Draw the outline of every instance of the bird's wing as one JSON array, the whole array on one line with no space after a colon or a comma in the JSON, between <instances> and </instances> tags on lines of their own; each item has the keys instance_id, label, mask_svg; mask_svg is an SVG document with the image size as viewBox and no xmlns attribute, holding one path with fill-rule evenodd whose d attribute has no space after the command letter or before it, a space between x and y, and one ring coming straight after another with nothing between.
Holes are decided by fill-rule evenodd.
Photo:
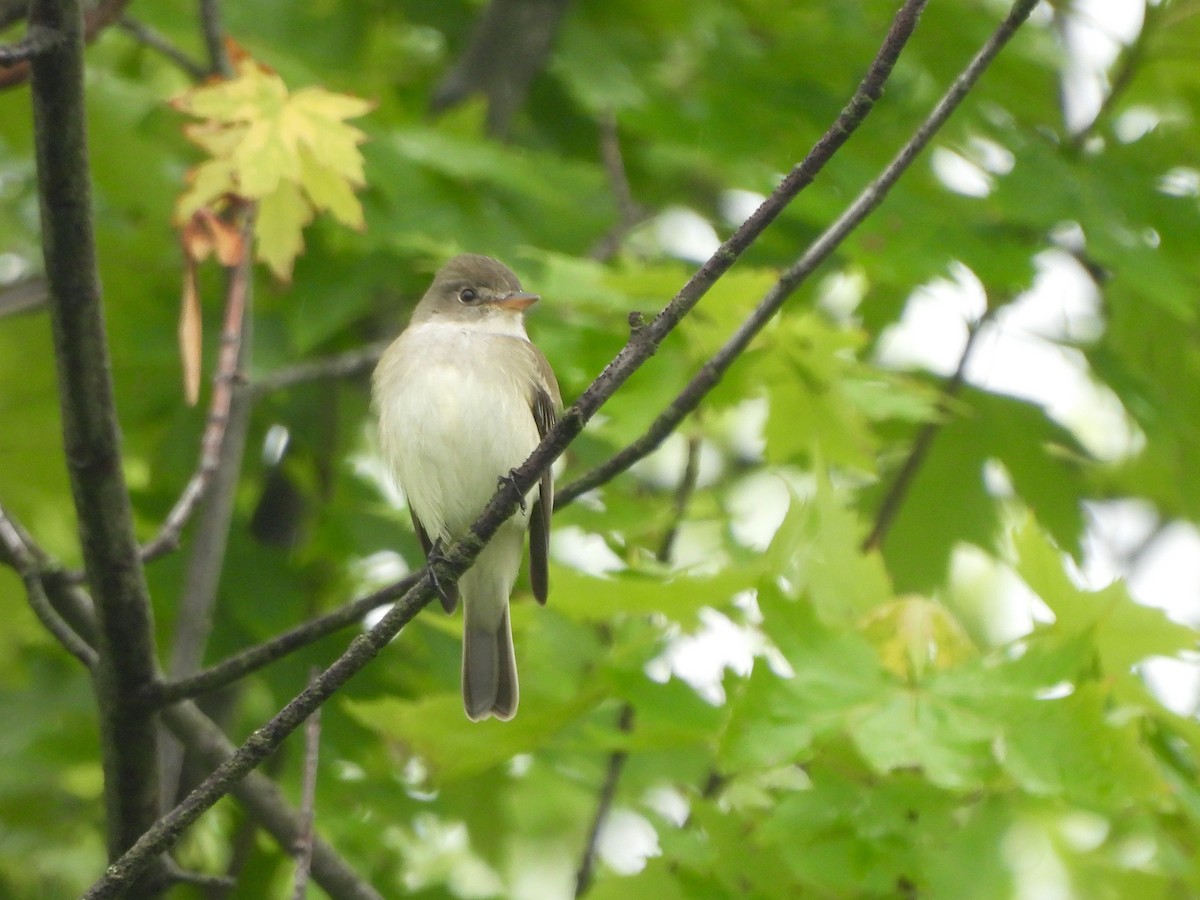
<instances>
[{"instance_id":1,"label":"bird's wing","mask_svg":"<svg viewBox=\"0 0 1200 900\"><path fill-rule=\"evenodd\" d=\"M551 469L547 468L541 477L538 499L533 506L530 521L530 580L533 593L538 602L544 605L548 595L548 561L550 522L553 509L553 477ZM538 369L539 379L531 394L531 409L540 439L544 437L553 427L559 416L562 406L561 397L555 375L543 354L530 344Z\"/></svg>"}]
</instances>

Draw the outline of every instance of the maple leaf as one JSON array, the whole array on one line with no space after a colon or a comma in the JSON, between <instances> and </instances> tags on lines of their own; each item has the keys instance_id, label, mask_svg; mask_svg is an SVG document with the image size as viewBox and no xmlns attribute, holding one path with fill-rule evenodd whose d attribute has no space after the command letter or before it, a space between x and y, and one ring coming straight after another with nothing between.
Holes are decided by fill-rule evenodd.
<instances>
[{"instance_id":1,"label":"maple leaf","mask_svg":"<svg viewBox=\"0 0 1200 900\"><path fill-rule=\"evenodd\" d=\"M238 60L235 77L192 87L172 100L173 107L200 120L185 127L185 135L210 156L188 173L188 186L176 203L175 218L182 225L203 209L220 211L232 197L259 204L254 230L256 254L282 281L290 278L295 258L303 249L302 229L320 212L327 212L344 225L357 229L364 227L362 207L353 191L364 184L363 158L358 148L366 135L344 121L367 113L373 105L368 101L311 86L291 92L278 74L245 55Z\"/></svg>"}]
</instances>

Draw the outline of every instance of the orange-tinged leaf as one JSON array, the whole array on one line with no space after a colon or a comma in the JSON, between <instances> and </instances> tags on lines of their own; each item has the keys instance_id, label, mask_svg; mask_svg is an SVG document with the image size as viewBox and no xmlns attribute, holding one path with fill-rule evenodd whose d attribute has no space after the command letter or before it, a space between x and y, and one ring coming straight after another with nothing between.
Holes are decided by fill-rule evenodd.
<instances>
[{"instance_id":1,"label":"orange-tinged leaf","mask_svg":"<svg viewBox=\"0 0 1200 900\"><path fill-rule=\"evenodd\" d=\"M223 266L230 267L235 265L241 260L243 252L243 243L240 231L236 226L219 217L209 207L202 207L191 216L181 232L181 238L185 254L188 259L195 262L203 262L215 251L217 258Z\"/></svg>"},{"instance_id":2,"label":"orange-tinged leaf","mask_svg":"<svg viewBox=\"0 0 1200 900\"><path fill-rule=\"evenodd\" d=\"M237 265L242 259L244 252L244 244L241 232L238 227L210 213L209 218L212 236L214 241L217 259L224 267L232 267Z\"/></svg>"},{"instance_id":3,"label":"orange-tinged leaf","mask_svg":"<svg viewBox=\"0 0 1200 900\"><path fill-rule=\"evenodd\" d=\"M235 56L236 76L228 80L212 81L183 93L171 101L176 108L202 120L185 127L186 135L212 157L189 172L189 185L176 204L176 221L184 224L203 209L218 213L231 198L258 202L259 210L255 234L260 243L257 254L279 278L289 278L295 256L303 249L301 229L311 221L315 210L327 211L341 223L358 229L364 226L363 212L353 190L364 183L363 159L358 147L366 135L343 121L371 110L371 102L309 86L291 94L278 74L239 51ZM229 243L223 261L241 253ZM223 234L213 229L208 236L219 242Z\"/></svg>"},{"instance_id":4,"label":"orange-tinged leaf","mask_svg":"<svg viewBox=\"0 0 1200 900\"><path fill-rule=\"evenodd\" d=\"M190 183L189 187L177 200L175 212L176 223L185 223L200 209L210 205L227 194L234 193L236 185L234 166L226 159L212 159L199 165L189 173Z\"/></svg>"},{"instance_id":5,"label":"orange-tinged leaf","mask_svg":"<svg viewBox=\"0 0 1200 900\"><path fill-rule=\"evenodd\" d=\"M211 230L207 227L203 215L199 211L188 219L181 232L181 241L185 256L190 262L200 262L208 258L214 248L214 242Z\"/></svg>"},{"instance_id":6,"label":"orange-tinged leaf","mask_svg":"<svg viewBox=\"0 0 1200 900\"><path fill-rule=\"evenodd\" d=\"M189 259L185 265L181 311L178 331L185 398L189 406L194 406L199 398L201 371L202 323L196 280L196 263Z\"/></svg>"}]
</instances>

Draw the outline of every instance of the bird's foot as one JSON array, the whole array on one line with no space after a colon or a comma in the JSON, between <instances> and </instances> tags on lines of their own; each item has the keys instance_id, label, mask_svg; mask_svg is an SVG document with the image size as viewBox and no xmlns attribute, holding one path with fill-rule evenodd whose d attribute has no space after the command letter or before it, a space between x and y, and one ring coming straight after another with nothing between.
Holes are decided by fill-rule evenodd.
<instances>
[{"instance_id":1,"label":"bird's foot","mask_svg":"<svg viewBox=\"0 0 1200 900\"><path fill-rule=\"evenodd\" d=\"M444 584L437 573L436 564L445 560L444 547L442 540L438 538L434 542L428 555L427 562L431 581L441 600L443 608L448 612L452 612L456 607L458 599L458 590L456 584Z\"/></svg>"},{"instance_id":2,"label":"bird's foot","mask_svg":"<svg viewBox=\"0 0 1200 900\"><path fill-rule=\"evenodd\" d=\"M527 512L527 506L525 496L521 493L516 481L515 475L517 470L514 468L509 471L507 475L500 475L497 480L498 487L507 486L517 493L519 506L522 513Z\"/></svg>"}]
</instances>

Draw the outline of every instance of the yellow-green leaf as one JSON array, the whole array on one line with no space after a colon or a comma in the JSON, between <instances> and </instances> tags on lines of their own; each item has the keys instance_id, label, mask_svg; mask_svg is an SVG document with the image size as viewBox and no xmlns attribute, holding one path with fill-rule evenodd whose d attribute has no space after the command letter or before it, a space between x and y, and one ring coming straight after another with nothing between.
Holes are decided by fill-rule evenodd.
<instances>
[{"instance_id":1,"label":"yellow-green leaf","mask_svg":"<svg viewBox=\"0 0 1200 900\"><path fill-rule=\"evenodd\" d=\"M365 227L362 208L348 181L330 169L320 165L307 150L301 149L299 156L300 164L300 180L309 200L318 210L327 211L343 224L356 229Z\"/></svg>"},{"instance_id":2,"label":"yellow-green leaf","mask_svg":"<svg viewBox=\"0 0 1200 900\"><path fill-rule=\"evenodd\" d=\"M274 192L261 199L255 225L255 234L258 246L258 258L266 263L275 275L282 280L290 280L294 259L303 249L302 228L312 220L312 210L303 197L297 185L289 181L282 181Z\"/></svg>"},{"instance_id":3,"label":"yellow-green leaf","mask_svg":"<svg viewBox=\"0 0 1200 900\"><path fill-rule=\"evenodd\" d=\"M280 278L289 278L295 257L303 248L301 229L312 220L314 209L329 212L342 224L361 229L364 223L362 209L353 192L365 182L362 156L358 148L366 136L343 120L366 113L372 103L312 86L292 93L276 73L247 58L239 61L235 78L194 88L174 99L175 108L201 119L184 129L189 138L211 156L190 172L190 185L177 202L176 217L183 222L203 206L219 206L227 195L260 203L256 235L260 243L258 254Z\"/></svg>"}]
</instances>

